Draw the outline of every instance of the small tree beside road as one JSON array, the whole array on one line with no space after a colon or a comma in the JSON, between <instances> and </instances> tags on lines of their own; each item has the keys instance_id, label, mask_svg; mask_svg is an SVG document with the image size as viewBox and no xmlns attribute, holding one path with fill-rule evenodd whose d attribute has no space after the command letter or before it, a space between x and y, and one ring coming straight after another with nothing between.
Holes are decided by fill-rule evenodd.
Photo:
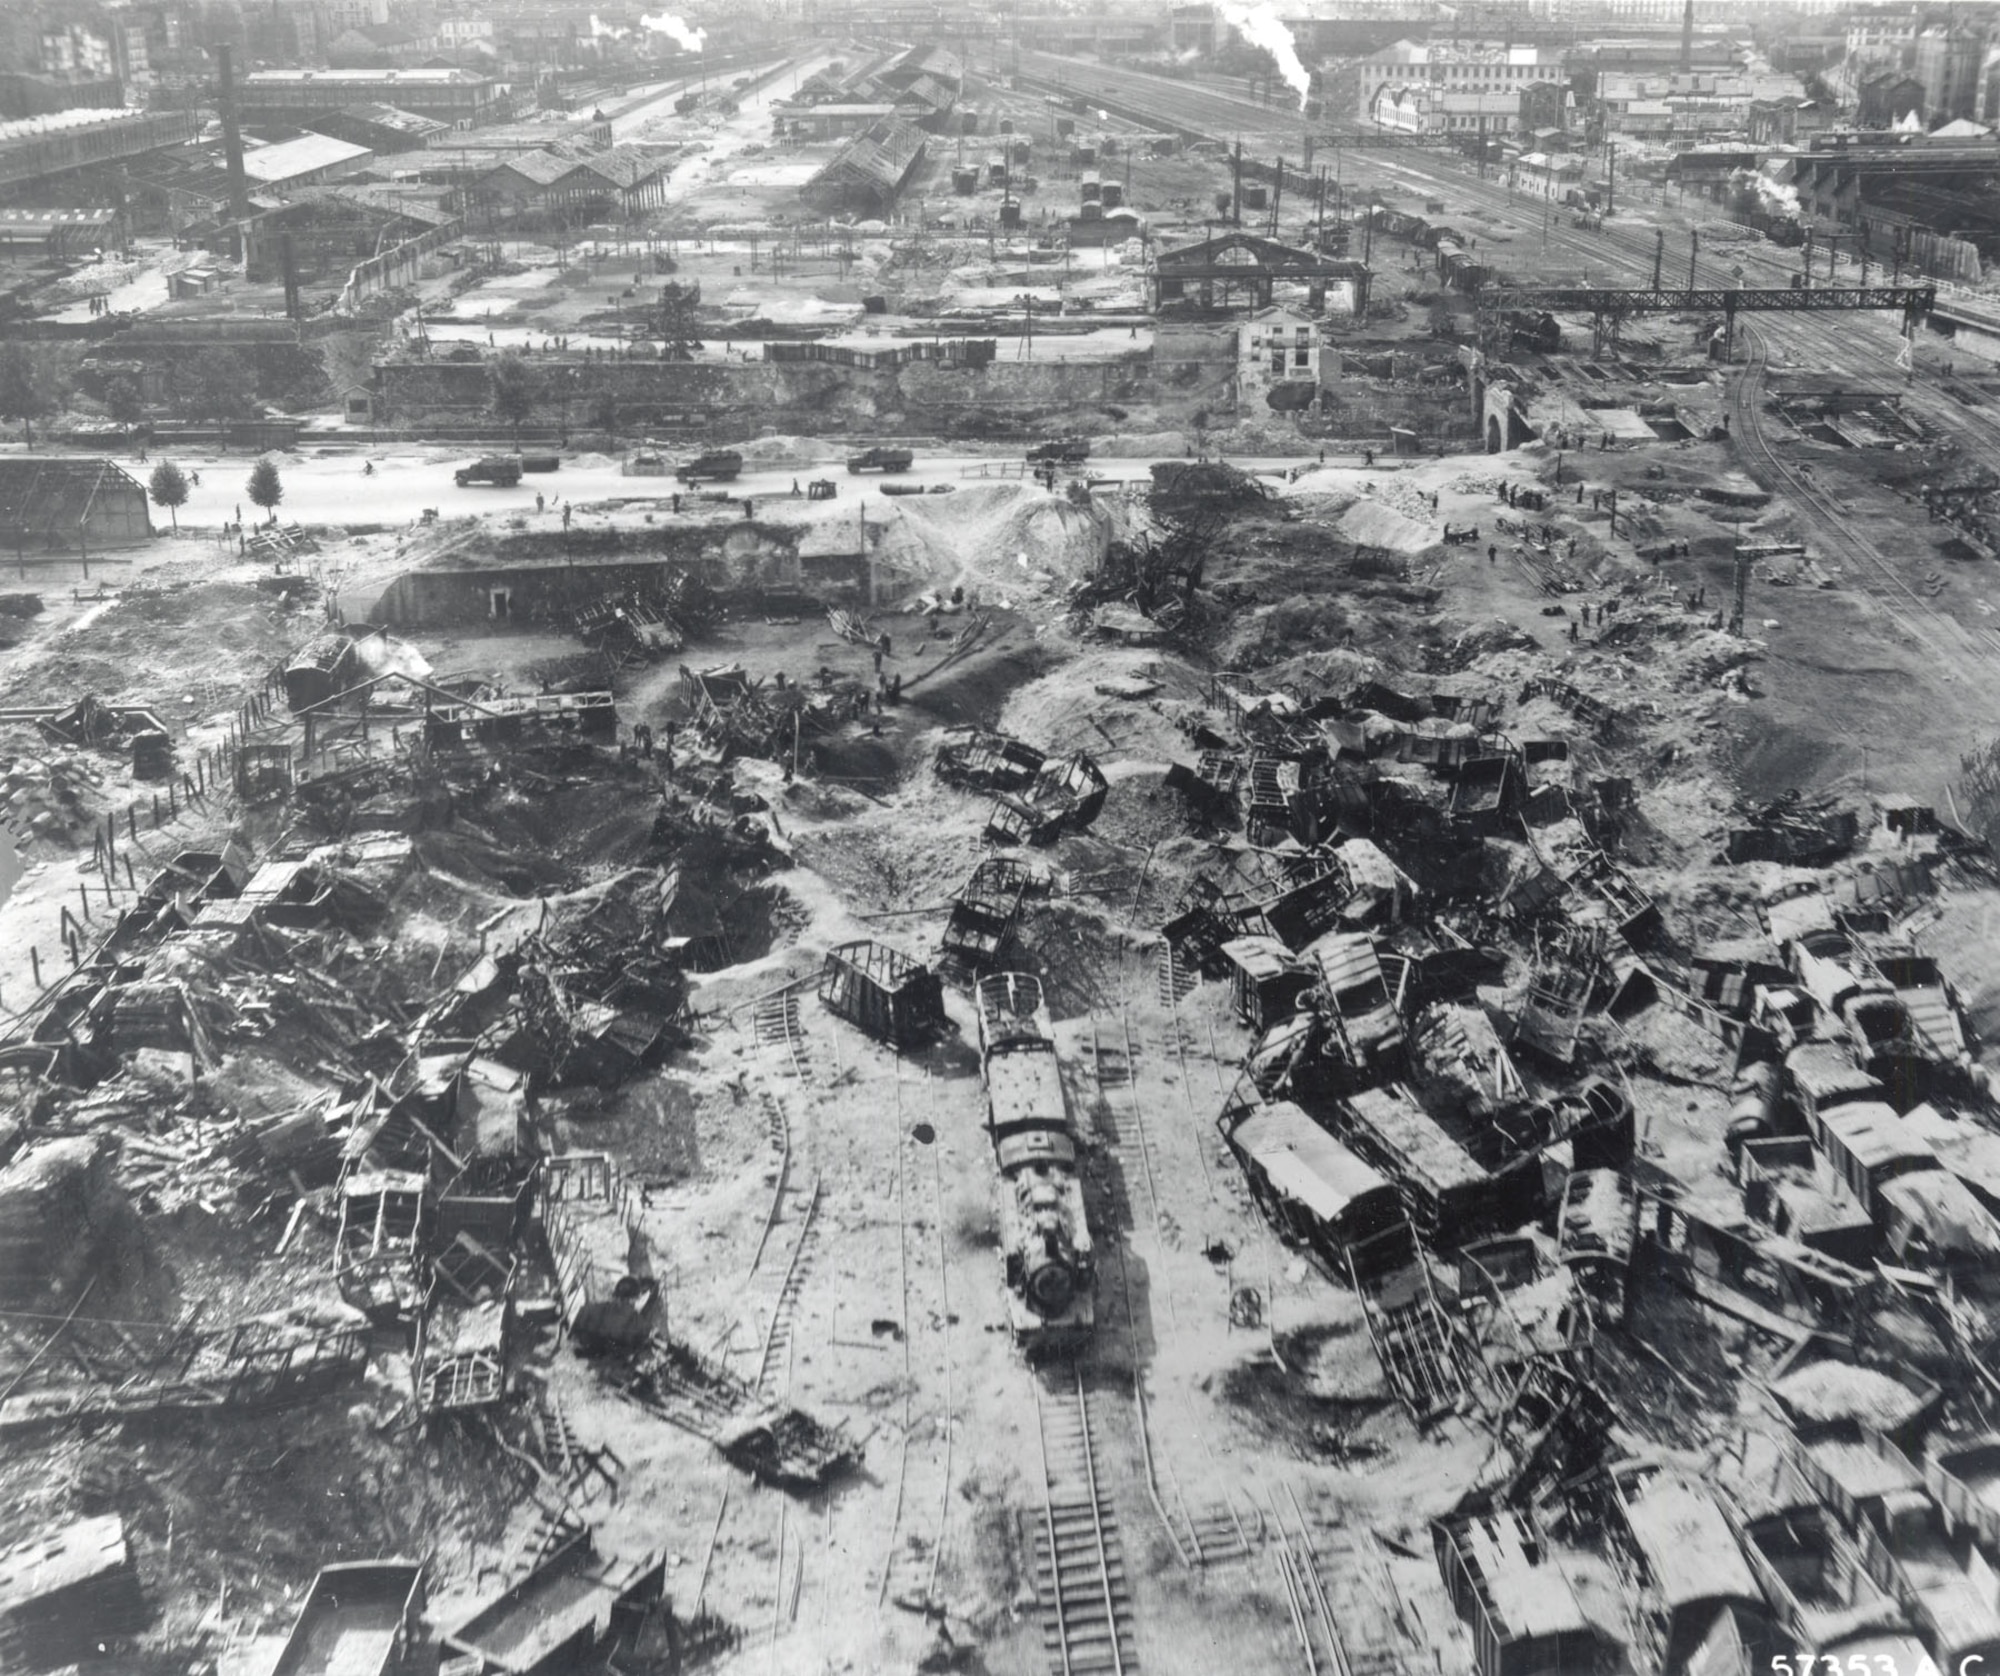
<instances>
[{"instance_id":1,"label":"small tree beside road","mask_svg":"<svg viewBox=\"0 0 2000 1676\"><path fill-rule=\"evenodd\" d=\"M54 410L55 396L45 369L26 346L14 341L0 347L0 417L23 423L25 444L30 448L34 446L33 422Z\"/></svg>"},{"instance_id":2,"label":"small tree beside road","mask_svg":"<svg viewBox=\"0 0 2000 1676\"><path fill-rule=\"evenodd\" d=\"M517 448L521 424L533 414L540 394L539 381L534 370L518 355L508 354L500 357L493 365L490 376L491 404L494 415L511 427Z\"/></svg>"},{"instance_id":3,"label":"small tree beside road","mask_svg":"<svg viewBox=\"0 0 2000 1676\"><path fill-rule=\"evenodd\" d=\"M137 383L128 376L120 375L111 379L105 388L103 402L108 416L120 425L135 425L145 414L142 393Z\"/></svg>"},{"instance_id":4,"label":"small tree beside road","mask_svg":"<svg viewBox=\"0 0 2000 1676\"><path fill-rule=\"evenodd\" d=\"M149 494L154 504L169 509L175 531L177 532L177 511L189 499L189 484L186 476L174 462L162 459L154 468L149 479Z\"/></svg>"},{"instance_id":5,"label":"small tree beside road","mask_svg":"<svg viewBox=\"0 0 2000 1676\"><path fill-rule=\"evenodd\" d=\"M247 481L246 492L252 503L268 513L268 522L275 523L276 509L283 499L283 488L277 468L267 457L258 461Z\"/></svg>"}]
</instances>

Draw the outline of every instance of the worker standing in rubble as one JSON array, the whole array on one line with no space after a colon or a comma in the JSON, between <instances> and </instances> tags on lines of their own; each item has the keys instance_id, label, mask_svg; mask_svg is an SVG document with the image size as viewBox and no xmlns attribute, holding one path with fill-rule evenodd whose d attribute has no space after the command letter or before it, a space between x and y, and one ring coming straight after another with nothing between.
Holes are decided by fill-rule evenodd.
<instances>
[{"instance_id":1,"label":"worker standing in rubble","mask_svg":"<svg viewBox=\"0 0 2000 1676\"><path fill-rule=\"evenodd\" d=\"M565 532L570 529L572 516L570 503L566 499L562 505L562 525Z\"/></svg>"}]
</instances>

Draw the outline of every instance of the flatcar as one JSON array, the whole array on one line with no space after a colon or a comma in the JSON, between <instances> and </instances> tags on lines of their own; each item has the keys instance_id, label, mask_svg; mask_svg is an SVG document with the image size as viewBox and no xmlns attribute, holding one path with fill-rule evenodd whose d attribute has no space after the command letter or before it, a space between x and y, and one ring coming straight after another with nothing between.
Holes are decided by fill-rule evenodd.
<instances>
[{"instance_id":1,"label":"flatcar","mask_svg":"<svg viewBox=\"0 0 2000 1676\"><path fill-rule=\"evenodd\" d=\"M1039 979L1025 973L1005 972L982 978L975 990L981 1062L997 1173L998 1227L1011 1324L1016 1342L1032 1352L1070 1348L1088 1339L1094 1327L1094 1246L1083 1197L1077 1144L1055 1046L1052 1022Z\"/></svg>"}]
</instances>

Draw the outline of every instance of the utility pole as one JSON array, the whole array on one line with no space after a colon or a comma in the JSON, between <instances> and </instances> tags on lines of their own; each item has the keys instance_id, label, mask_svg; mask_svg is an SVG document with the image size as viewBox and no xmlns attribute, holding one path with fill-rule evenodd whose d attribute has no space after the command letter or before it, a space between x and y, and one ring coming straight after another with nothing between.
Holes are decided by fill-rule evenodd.
<instances>
[{"instance_id":1,"label":"utility pole","mask_svg":"<svg viewBox=\"0 0 2000 1676\"><path fill-rule=\"evenodd\" d=\"M1240 227L1242 223L1242 143L1240 138L1236 141L1232 163L1232 224Z\"/></svg>"},{"instance_id":2,"label":"utility pole","mask_svg":"<svg viewBox=\"0 0 2000 1676\"><path fill-rule=\"evenodd\" d=\"M1661 287L1665 237L1664 229L1657 229L1656 234L1656 248L1653 269L1652 288L1657 292Z\"/></svg>"},{"instance_id":3,"label":"utility pole","mask_svg":"<svg viewBox=\"0 0 2000 1676\"><path fill-rule=\"evenodd\" d=\"M1688 279L1688 289L1691 291L1697 287L1697 265L1699 245L1699 230L1690 230L1690 249Z\"/></svg>"},{"instance_id":4,"label":"utility pole","mask_svg":"<svg viewBox=\"0 0 2000 1676\"><path fill-rule=\"evenodd\" d=\"M1285 163L1281 152L1276 161L1275 181L1271 207L1270 228L1270 236L1275 239L1278 235L1280 207L1284 188L1285 174Z\"/></svg>"},{"instance_id":5,"label":"utility pole","mask_svg":"<svg viewBox=\"0 0 2000 1676\"><path fill-rule=\"evenodd\" d=\"M1605 214L1613 212L1615 200L1615 159L1616 143L1607 141L1607 165L1605 203Z\"/></svg>"}]
</instances>

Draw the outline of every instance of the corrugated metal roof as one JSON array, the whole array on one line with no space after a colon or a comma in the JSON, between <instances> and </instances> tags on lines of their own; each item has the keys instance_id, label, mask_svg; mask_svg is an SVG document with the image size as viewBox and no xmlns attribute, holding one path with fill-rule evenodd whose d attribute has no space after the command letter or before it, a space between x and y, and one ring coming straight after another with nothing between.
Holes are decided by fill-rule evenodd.
<instances>
[{"instance_id":1,"label":"corrugated metal roof","mask_svg":"<svg viewBox=\"0 0 2000 1676\"><path fill-rule=\"evenodd\" d=\"M268 184L277 184L330 168L366 159L374 155L367 147L319 134L306 134L295 139L244 152L244 170L251 180Z\"/></svg>"}]
</instances>

